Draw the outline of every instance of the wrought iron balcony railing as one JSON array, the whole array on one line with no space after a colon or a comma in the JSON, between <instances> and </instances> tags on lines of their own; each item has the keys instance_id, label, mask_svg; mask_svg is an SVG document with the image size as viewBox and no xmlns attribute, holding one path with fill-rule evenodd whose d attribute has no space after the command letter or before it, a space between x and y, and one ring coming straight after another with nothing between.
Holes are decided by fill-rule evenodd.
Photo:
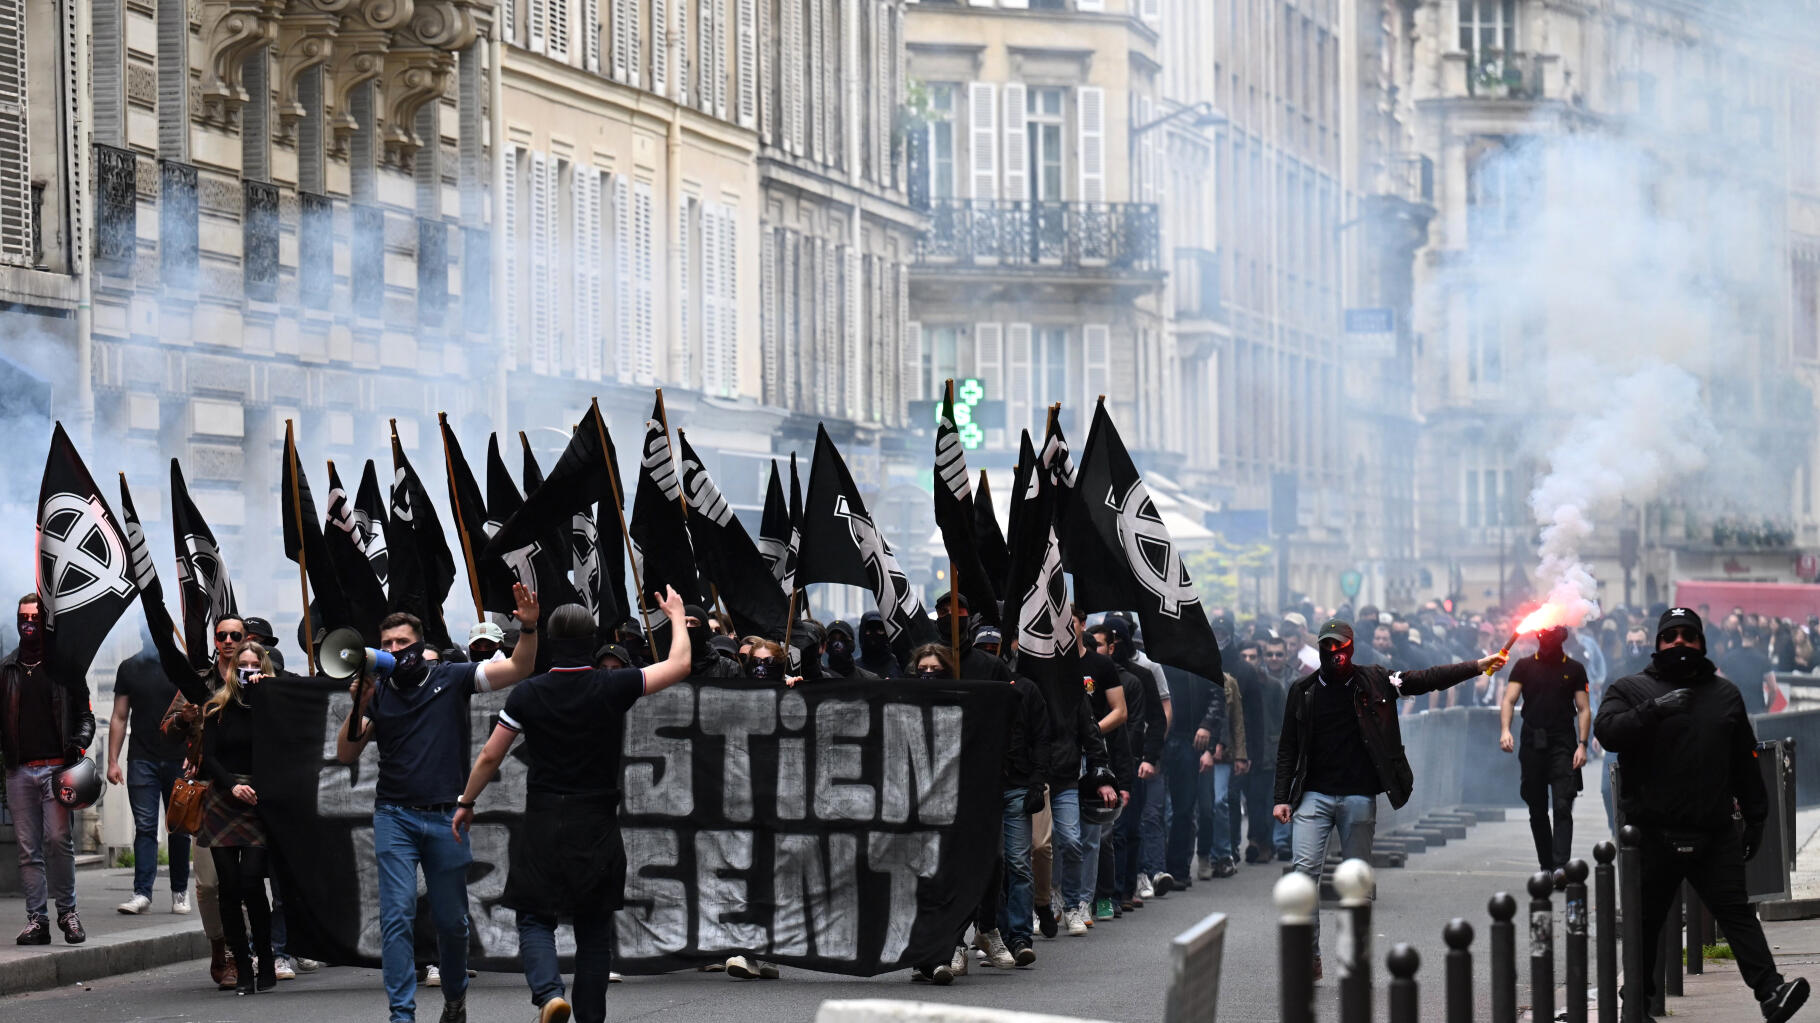
<instances>
[{"instance_id":1,"label":"wrought iron balcony railing","mask_svg":"<svg viewBox=\"0 0 1820 1023\"><path fill-rule=\"evenodd\" d=\"M137 158L131 150L95 143L96 192L97 196L96 213L95 262L101 272L116 276L130 276L137 253Z\"/></svg>"},{"instance_id":2,"label":"wrought iron balcony railing","mask_svg":"<svg viewBox=\"0 0 1820 1023\"><path fill-rule=\"evenodd\" d=\"M278 187L267 182L250 180L243 182L244 207L243 220L243 284L247 298L268 302L276 300L279 274L279 207L280 195Z\"/></svg>"},{"instance_id":3,"label":"wrought iron balcony railing","mask_svg":"<svg viewBox=\"0 0 1820 1023\"><path fill-rule=\"evenodd\" d=\"M162 281L168 287L188 290L196 287L199 267L199 229L198 170L195 166L172 160L160 160L160 264Z\"/></svg>"},{"instance_id":4,"label":"wrought iron balcony railing","mask_svg":"<svg viewBox=\"0 0 1820 1023\"><path fill-rule=\"evenodd\" d=\"M1154 204L995 200L934 200L930 205L930 227L919 239L917 262L926 267L1011 268L1030 270L1107 270L1125 272L1146 272L1160 269L1160 234L1157 208Z\"/></svg>"},{"instance_id":5,"label":"wrought iron balcony railing","mask_svg":"<svg viewBox=\"0 0 1820 1023\"><path fill-rule=\"evenodd\" d=\"M1468 94L1478 98L1534 101L1542 99L1544 91L1543 77L1540 63L1533 54L1510 51L1485 51L1468 60L1467 81Z\"/></svg>"}]
</instances>

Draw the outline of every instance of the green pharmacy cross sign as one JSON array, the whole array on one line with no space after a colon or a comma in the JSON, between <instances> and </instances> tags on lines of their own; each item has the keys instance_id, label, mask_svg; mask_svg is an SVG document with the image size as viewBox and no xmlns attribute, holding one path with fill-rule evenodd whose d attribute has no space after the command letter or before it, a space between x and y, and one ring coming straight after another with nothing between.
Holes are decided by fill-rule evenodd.
<instances>
[{"instance_id":1,"label":"green pharmacy cross sign","mask_svg":"<svg viewBox=\"0 0 1820 1023\"><path fill-rule=\"evenodd\" d=\"M977 378L966 378L956 382L954 408L955 425L964 448L968 450L976 450L984 444L985 432L974 420L974 410L986 398L984 384ZM937 402L935 409L936 420L939 426L942 408Z\"/></svg>"}]
</instances>

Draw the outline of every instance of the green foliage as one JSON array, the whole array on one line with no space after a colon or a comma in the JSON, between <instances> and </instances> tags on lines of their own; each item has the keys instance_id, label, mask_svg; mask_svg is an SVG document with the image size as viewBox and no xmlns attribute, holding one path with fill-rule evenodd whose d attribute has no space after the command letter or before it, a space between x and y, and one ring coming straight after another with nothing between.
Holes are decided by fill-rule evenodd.
<instances>
[{"instance_id":1,"label":"green foliage","mask_svg":"<svg viewBox=\"0 0 1820 1023\"><path fill-rule=\"evenodd\" d=\"M1183 561L1206 608L1218 606L1235 608L1239 601L1242 577L1266 571L1274 564L1275 549L1265 542L1231 543L1217 533L1209 545L1182 553Z\"/></svg>"},{"instance_id":2,"label":"green foliage","mask_svg":"<svg viewBox=\"0 0 1820 1023\"><path fill-rule=\"evenodd\" d=\"M1703 957L1708 960L1735 960L1735 955L1728 943L1722 942L1717 944L1704 946Z\"/></svg>"}]
</instances>

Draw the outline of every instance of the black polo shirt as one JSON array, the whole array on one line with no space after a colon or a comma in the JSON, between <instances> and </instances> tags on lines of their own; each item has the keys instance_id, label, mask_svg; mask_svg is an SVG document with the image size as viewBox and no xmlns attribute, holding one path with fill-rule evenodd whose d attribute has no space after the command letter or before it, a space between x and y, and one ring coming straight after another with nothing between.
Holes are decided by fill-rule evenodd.
<instances>
[{"instance_id":1,"label":"black polo shirt","mask_svg":"<svg viewBox=\"0 0 1820 1023\"><path fill-rule=\"evenodd\" d=\"M1519 660L1511 669L1509 681L1521 686L1522 721L1525 729L1536 729L1547 732L1572 732L1575 727L1575 694L1588 691L1588 679L1583 665L1563 652L1546 660L1539 653Z\"/></svg>"}]
</instances>

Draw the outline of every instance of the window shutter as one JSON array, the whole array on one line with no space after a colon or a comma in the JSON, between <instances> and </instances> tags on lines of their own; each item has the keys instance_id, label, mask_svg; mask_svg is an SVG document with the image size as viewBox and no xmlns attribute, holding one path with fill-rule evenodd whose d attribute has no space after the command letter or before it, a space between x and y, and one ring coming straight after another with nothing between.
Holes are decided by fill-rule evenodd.
<instances>
[{"instance_id":1,"label":"window shutter","mask_svg":"<svg viewBox=\"0 0 1820 1023\"><path fill-rule=\"evenodd\" d=\"M26 44L23 0L0 0L0 262L24 267L35 261L30 159L28 146ZM188 136L187 116L179 128Z\"/></svg>"},{"instance_id":2,"label":"window shutter","mask_svg":"<svg viewBox=\"0 0 1820 1023\"><path fill-rule=\"evenodd\" d=\"M713 70L714 74L714 111L717 119L728 120L728 68L727 63L729 49L727 15L725 4L726 0L715 0L716 8L714 24L715 30Z\"/></svg>"},{"instance_id":3,"label":"window shutter","mask_svg":"<svg viewBox=\"0 0 1820 1023\"><path fill-rule=\"evenodd\" d=\"M923 326L919 321L910 321L906 326L901 352L901 380L907 382L903 397L905 402L924 400L926 383L922 364ZM907 415L907 410L900 410L900 414Z\"/></svg>"},{"instance_id":4,"label":"window shutter","mask_svg":"<svg viewBox=\"0 0 1820 1023\"><path fill-rule=\"evenodd\" d=\"M588 71L596 73L601 72L601 37L600 0L583 0L581 30L583 37L585 66Z\"/></svg>"},{"instance_id":5,"label":"window shutter","mask_svg":"<svg viewBox=\"0 0 1820 1023\"><path fill-rule=\"evenodd\" d=\"M541 53L546 51L548 34L548 9L550 0L528 0L528 25L529 47L532 51Z\"/></svg>"},{"instance_id":6,"label":"window shutter","mask_svg":"<svg viewBox=\"0 0 1820 1023\"><path fill-rule=\"evenodd\" d=\"M997 184L996 148L997 144L995 86L991 83L975 82L969 84L970 157L972 174L971 197L976 200L998 199Z\"/></svg>"},{"instance_id":7,"label":"window shutter","mask_svg":"<svg viewBox=\"0 0 1820 1023\"><path fill-rule=\"evenodd\" d=\"M623 6L624 11L626 68L624 82L637 88L643 81L643 68L641 50L643 44L639 26L639 14L642 0L618 0Z\"/></svg>"},{"instance_id":8,"label":"window shutter","mask_svg":"<svg viewBox=\"0 0 1820 1023\"><path fill-rule=\"evenodd\" d=\"M676 336L684 354L682 380L686 384L693 380L694 369L693 364L694 343L691 333L692 320L690 315L691 293L691 251L693 242L688 197L679 201L676 237L677 254L676 307L678 314Z\"/></svg>"},{"instance_id":9,"label":"window shutter","mask_svg":"<svg viewBox=\"0 0 1820 1023\"><path fill-rule=\"evenodd\" d=\"M738 279L737 210L732 207L722 206L721 240L722 272L721 349L723 392L726 396L737 396L739 392L738 297Z\"/></svg>"},{"instance_id":10,"label":"window shutter","mask_svg":"<svg viewBox=\"0 0 1820 1023\"><path fill-rule=\"evenodd\" d=\"M907 332L908 312L908 293L909 267L902 263L888 264L894 277L894 299L891 312L890 329L896 331L900 339L900 358L904 346L909 345ZM915 351L915 365L920 367L921 351L921 334L919 326ZM897 414L902 414L901 403L894 399L894 405L898 405ZM909 379L915 379L915 374L912 375Z\"/></svg>"},{"instance_id":11,"label":"window shutter","mask_svg":"<svg viewBox=\"0 0 1820 1023\"><path fill-rule=\"evenodd\" d=\"M1076 91L1079 144L1078 149L1080 188L1079 200L1085 202L1105 202L1104 101L1104 90L1097 87L1079 87Z\"/></svg>"},{"instance_id":12,"label":"window shutter","mask_svg":"<svg viewBox=\"0 0 1820 1023\"><path fill-rule=\"evenodd\" d=\"M517 335L518 281L518 203L517 199L518 151L516 146L508 145L505 150L503 188L504 221L503 225L505 264L503 270L505 286L502 322L503 340L506 353L506 369L516 368Z\"/></svg>"},{"instance_id":13,"label":"window shutter","mask_svg":"<svg viewBox=\"0 0 1820 1023\"><path fill-rule=\"evenodd\" d=\"M711 78L713 35L713 0L696 0L697 17L696 26L698 52L694 62L696 85L695 106L704 112L711 112L713 95Z\"/></svg>"},{"instance_id":14,"label":"window shutter","mask_svg":"<svg viewBox=\"0 0 1820 1023\"><path fill-rule=\"evenodd\" d=\"M1028 156L1026 136L1027 106L1026 87L1020 83L1007 83L1004 88L1004 196L1007 200L1018 201L1027 199L1030 195L1026 167Z\"/></svg>"},{"instance_id":15,"label":"window shutter","mask_svg":"<svg viewBox=\"0 0 1820 1023\"><path fill-rule=\"evenodd\" d=\"M808 53L810 80L808 100L811 123L809 134L813 158L818 162L826 162L825 134L827 106L825 64L826 51L823 30L823 4L817 0L809 0Z\"/></svg>"},{"instance_id":16,"label":"window shutter","mask_svg":"<svg viewBox=\"0 0 1820 1023\"><path fill-rule=\"evenodd\" d=\"M788 151L794 155L802 156L804 111L803 38L801 4L790 0L781 3L784 13L781 54L784 70L784 95L781 107L784 123L781 135Z\"/></svg>"},{"instance_id":17,"label":"window shutter","mask_svg":"<svg viewBox=\"0 0 1820 1023\"><path fill-rule=\"evenodd\" d=\"M648 385L655 383L655 332L653 294L653 193L650 183L638 182L634 189L634 212L633 219L635 252L637 349L636 362L637 383Z\"/></svg>"},{"instance_id":18,"label":"window shutter","mask_svg":"<svg viewBox=\"0 0 1820 1023\"><path fill-rule=\"evenodd\" d=\"M737 118L740 126L749 129L757 127L757 93L758 79L757 56L756 0L738 0L737 42L738 46L737 84L738 90Z\"/></svg>"},{"instance_id":19,"label":"window shutter","mask_svg":"<svg viewBox=\"0 0 1820 1023\"><path fill-rule=\"evenodd\" d=\"M623 381L632 381L636 374L633 299L633 276L631 203L629 182L624 174L613 175L616 322L615 337L617 378Z\"/></svg>"},{"instance_id":20,"label":"window shutter","mask_svg":"<svg viewBox=\"0 0 1820 1023\"><path fill-rule=\"evenodd\" d=\"M516 23L516 11L519 0L501 0L500 9L500 16L502 20L503 38L506 43L516 45L520 41Z\"/></svg>"},{"instance_id":21,"label":"window shutter","mask_svg":"<svg viewBox=\"0 0 1820 1023\"><path fill-rule=\"evenodd\" d=\"M779 393L780 371L780 355L778 349L777 264L775 228L761 224L760 306L759 315L762 367L762 403L772 405L782 405Z\"/></svg>"},{"instance_id":22,"label":"window shutter","mask_svg":"<svg viewBox=\"0 0 1820 1023\"><path fill-rule=\"evenodd\" d=\"M1104 12L1104 0L1076 0L1076 6L1078 11L1085 12Z\"/></svg>"},{"instance_id":23,"label":"window shutter","mask_svg":"<svg viewBox=\"0 0 1820 1023\"><path fill-rule=\"evenodd\" d=\"M593 308L590 296L591 267L596 236L591 229L596 218L592 210L591 188L593 173L591 169L576 164L571 171L571 191L572 213L576 236L572 261L573 368L576 376L591 379L591 353L597 334L593 321Z\"/></svg>"},{"instance_id":24,"label":"window shutter","mask_svg":"<svg viewBox=\"0 0 1820 1023\"><path fill-rule=\"evenodd\" d=\"M531 227L531 366L534 373L546 374L550 371L548 349L552 315L548 285L550 237L554 219L551 215L550 162L544 153L534 151L531 155L530 209Z\"/></svg>"},{"instance_id":25,"label":"window shutter","mask_svg":"<svg viewBox=\"0 0 1820 1023\"><path fill-rule=\"evenodd\" d=\"M867 371L862 342L861 319L863 312L859 253L855 247L848 246L843 248L845 285L843 329L848 369L846 393L848 418L859 419L866 417L865 391L870 389L861 385Z\"/></svg>"},{"instance_id":26,"label":"window shutter","mask_svg":"<svg viewBox=\"0 0 1820 1023\"><path fill-rule=\"evenodd\" d=\"M660 96L667 95L670 87L669 64L669 34L670 30L667 0L650 0L651 44L650 63L651 91ZM678 10L686 17L686 10L680 4ZM682 87L680 79L676 85L680 93Z\"/></svg>"},{"instance_id":27,"label":"window shutter","mask_svg":"<svg viewBox=\"0 0 1820 1023\"><path fill-rule=\"evenodd\" d=\"M1091 409L1094 403L1096 392L1106 386L1105 381L1109 380L1111 371L1110 344L1110 327L1105 324L1085 324L1083 328L1083 371L1082 392L1079 397L1080 408Z\"/></svg>"},{"instance_id":28,"label":"window shutter","mask_svg":"<svg viewBox=\"0 0 1820 1023\"><path fill-rule=\"evenodd\" d=\"M1145 133L1139 137L1139 165L1135 179L1140 202L1154 202L1155 143L1157 132L1153 130ZM1152 120L1154 109L1150 96L1138 96L1137 125L1148 124Z\"/></svg>"},{"instance_id":29,"label":"window shutter","mask_svg":"<svg viewBox=\"0 0 1820 1023\"><path fill-rule=\"evenodd\" d=\"M590 273L587 284L588 313L591 330L584 339L588 356L590 380L600 380L605 373L604 342L604 287L605 241L602 183L605 177L604 172L589 167L586 172L590 216L586 226Z\"/></svg>"},{"instance_id":30,"label":"window shutter","mask_svg":"<svg viewBox=\"0 0 1820 1023\"><path fill-rule=\"evenodd\" d=\"M1004 361L1003 325L996 323L978 323L974 329L975 374L985 383L988 397L1003 397L1006 389ZM931 380L927 382L931 396L939 382Z\"/></svg>"},{"instance_id":31,"label":"window shutter","mask_svg":"<svg viewBox=\"0 0 1820 1023\"><path fill-rule=\"evenodd\" d=\"M872 139L875 180L882 186L891 187L890 149L891 127L895 108L892 102L891 89L895 66L895 52L892 35L893 23L891 5L883 5L879 9L875 35L874 63L876 78L872 85L876 101Z\"/></svg>"},{"instance_id":32,"label":"window shutter","mask_svg":"<svg viewBox=\"0 0 1820 1023\"><path fill-rule=\"evenodd\" d=\"M1153 26L1161 20L1161 0L1141 0L1141 15L1142 19Z\"/></svg>"},{"instance_id":33,"label":"window shutter","mask_svg":"<svg viewBox=\"0 0 1820 1023\"><path fill-rule=\"evenodd\" d=\"M720 280L721 267L718 252L720 241L720 221L717 203L702 203L701 208L701 333L702 367L701 390L711 395L720 395L724 386L721 377Z\"/></svg>"},{"instance_id":34,"label":"window shutter","mask_svg":"<svg viewBox=\"0 0 1820 1023\"><path fill-rule=\"evenodd\" d=\"M778 347L780 354L780 388L783 398L782 404L793 409L798 407L796 394L799 367L801 363L799 328L800 273L798 241L794 232L786 230L778 232L781 239L779 273L780 320L782 329L782 338Z\"/></svg>"},{"instance_id":35,"label":"window shutter","mask_svg":"<svg viewBox=\"0 0 1820 1023\"><path fill-rule=\"evenodd\" d=\"M570 25L568 0L548 0L548 38L547 45L548 55L553 59L566 62L569 57L569 47Z\"/></svg>"},{"instance_id":36,"label":"window shutter","mask_svg":"<svg viewBox=\"0 0 1820 1023\"><path fill-rule=\"evenodd\" d=\"M765 145L774 145L777 113L773 58L773 41L777 27L773 20L770 0L764 0L757 5L757 83L756 87L757 125L761 141Z\"/></svg>"},{"instance_id":37,"label":"window shutter","mask_svg":"<svg viewBox=\"0 0 1820 1023\"><path fill-rule=\"evenodd\" d=\"M158 155L165 158L188 160L190 122L188 104L189 93L188 48L189 37L187 5L183 0L159 0L157 7L157 53L160 64L157 74ZM8 65L16 64L20 87L5 95L18 97L18 114L20 146L16 153L22 160L26 155L24 64L26 60L24 0L0 0L0 15L7 23L0 27L0 39L13 44L15 53L7 58Z\"/></svg>"},{"instance_id":38,"label":"window shutter","mask_svg":"<svg viewBox=\"0 0 1820 1023\"><path fill-rule=\"evenodd\" d=\"M1031 370L1032 328L1029 323L1014 323L1007 325L1008 358L1002 391L1006 401L1006 424L1008 432L1031 426L1034 418L1032 376Z\"/></svg>"}]
</instances>

